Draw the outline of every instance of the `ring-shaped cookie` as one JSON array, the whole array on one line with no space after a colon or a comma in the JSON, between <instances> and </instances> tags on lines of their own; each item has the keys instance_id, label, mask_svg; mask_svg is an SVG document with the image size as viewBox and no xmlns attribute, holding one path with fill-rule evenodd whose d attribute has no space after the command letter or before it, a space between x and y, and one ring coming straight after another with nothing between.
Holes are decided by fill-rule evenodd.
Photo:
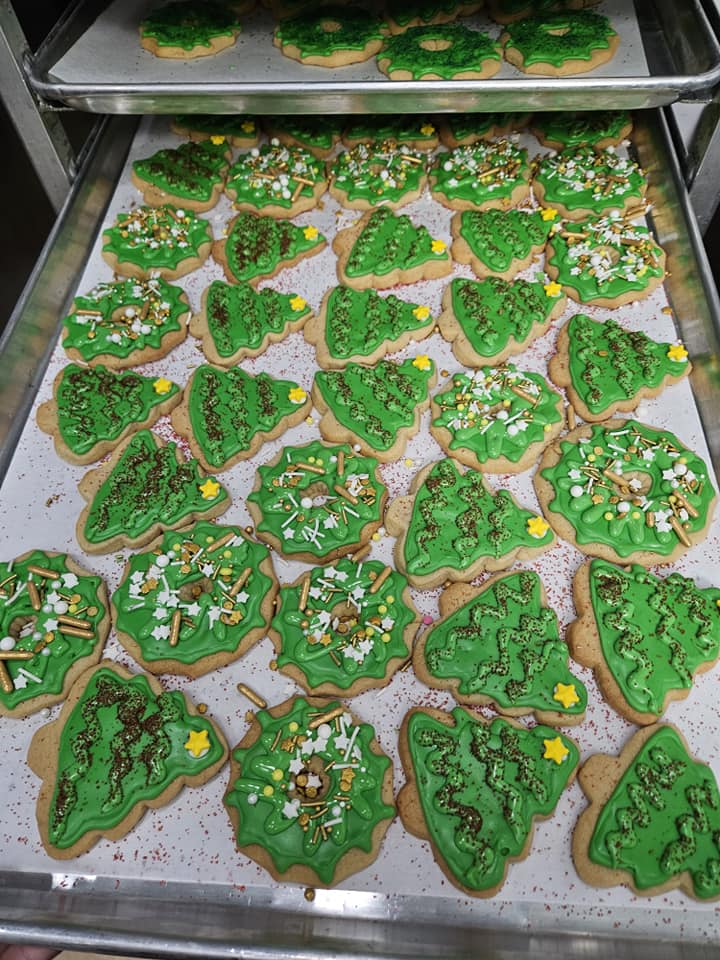
<instances>
[{"instance_id":1,"label":"ring-shaped cookie","mask_svg":"<svg viewBox=\"0 0 720 960\"><path fill-rule=\"evenodd\" d=\"M225 191L234 202L234 208L241 211L256 212L275 217L293 217L316 206L327 185L324 164L311 153L299 147L281 145L276 139L258 148L254 148L241 156L228 170Z\"/></svg>"},{"instance_id":2,"label":"ring-shaped cookie","mask_svg":"<svg viewBox=\"0 0 720 960\"><path fill-rule=\"evenodd\" d=\"M283 55L307 65L333 68L365 61L381 50L387 29L383 21L362 11L353 11L341 6L329 6L313 12L309 11L300 16L282 21L275 28L273 42L281 51Z\"/></svg>"},{"instance_id":3,"label":"ring-shaped cookie","mask_svg":"<svg viewBox=\"0 0 720 960\"><path fill-rule=\"evenodd\" d=\"M159 57L174 59L190 59L213 55L234 44L241 30L241 26L232 7L223 3L206 0L202 3L172 2L150 12L140 24L140 46Z\"/></svg>"},{"instance_id":4,"label":"ring-shaped cookie","mask_svg":"<svg viewBox=\"0 0 720 960\"><path fill-rule=\"evenodd\" d=\"M584 553L618 563L665 564L672 562L705 537L712 516L716 495L705 462L667 430L650 427L633 420L613 419L602 424L582 425L547 447L534 479L536 490L545 515L557 534L574 543Z\"/></svg>"},{"instance_id":5,"label":"ring-shaped cookie","mask_svg":"<svg viewBox=\"0 0 720 960\"><path fill-rule=\"evenodd\" d=\"M426 180L424 155L392 140L385 140L377 142L365 142L340 153L330 168L330 192L345 208L367 210L380 205L396 209L418 198L424 188Z\"/></svg>"},{"instance_id":6,"label":"ring-shaped cookie","mask_svg":"<svg viewBox=\"0 0 720 960\"><path fill-rule=\"evenodd\" d=\"M607 17L589 11L581 10L527 18L508 24L500 38L506 60L525 73L546 76L577 74L587 72L608 61L613 57L619 44L619 36L612 27Z\"/></svg>"},{"instance_id":7,"label":"ring-shaped cookie","mask_svg":"<svg viewBox=\"0 0 720 960\"><path fill-rule=\"evenodd\" d=\"M501 65L500 46L485 33L473 30L458 24L412 27L402 33L389 37L377 59L379 69L392 80L429 80L486 79L497 73Z\"/></svg>"},{"instance_id":8,"label":"ring-shaped cookie","mask_svg":"<svg viewBox=\"0 0 720 960\"><path fill-rule=\"evenodd\" d=\"M518 147L509 140L504 139L497 141L481 141L471 145L458 147L450 152L438 154L430 171L431 194L442 204L454 210L506 209L522 203L529 195L530 166L528 162L526 150Z\"/></svg>"}]
</instances>

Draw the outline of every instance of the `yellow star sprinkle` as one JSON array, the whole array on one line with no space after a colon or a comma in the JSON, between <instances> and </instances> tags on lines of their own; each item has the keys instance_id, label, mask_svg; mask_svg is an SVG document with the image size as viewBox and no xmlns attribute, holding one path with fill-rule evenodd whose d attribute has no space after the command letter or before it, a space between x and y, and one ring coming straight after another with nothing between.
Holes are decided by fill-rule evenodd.
<instances>
[{"instance_id":1,"label":"yellow star sprinkle","mask_svg":"<svg viewBox=\"0 0 720 960\"><path fill-rule=\"evenodd\" d=\"M302 297L296 294L290 301L290 306L293 311L301 311L305 309L307 305L307 301Z\"/></svg>"},{"instance_id":2,"label":"yellow star sprinkle","mask_svg":"<svg viewBox=\"0 0 720 960\"><path fill-rule=\"evenodd\" d=\"M307 394L305 390L298 386L291 389L288 394L288 398L290 402L295 403L302 403L306 400Z\"/></svg>"},{"instance_id":3,"label":"yellow star sprinkle","mask_svg":"<svg viewBox=\"0 0 720 960\"><path fill-rule=\"evenodd\" d=\"M160 395L164 395L170 392L173 386L173 382L163 377L159 377L153 384L153 388L156 393Z\"/></svg>"},{"instance_id":4,"label":"yellow star sprinkle","mask_svg":"<svg viewBox=\"0 0 720 960\"><path fill-rule=\"evenodd\" d=\"M417 319L421 321L426 320L430 315L430 310L427 306L419 305L412 311L413 315Z\"/></svg>"},{"instance_id":5,"label":"yellow star sprinkle","mask_svg":"<svg viewBox=\"0 0 720 960\"><path fill-rule=\"evenodd\" d=\"M543 742L545 749L543 756L544 759L552 760L559 765L564 762L569 754L569 750L565 746L560 736L553 739L544 739Z\"/></svg>"},{"instance_id":6,"label":"yellow star sprinkle","mask_svg":"<svg viewBox=\"0 0 720 960\"><path fill-rule=\"evenodd\" d=\"M416 356L412 362L413 366L419 370L424 372L430 370L432 367L432 362L428 355L421 355Z\"/></svg>"},{"instance_id":7,"label":"yellow star sprinkle","mask_svg":"<svg viewBox=\"0 0 720 960\"><path fill-rule=\"evenodd\" d=\"M249 120L245 120L241 125L242 132L251 133L255 133L255 125L254 121Z\"/></svg>"},{"instance_id":8,"label":"yellow star sprinkle","mask_svg":"<svg viewBox=\"0 0 720 960\"><path fill-rule=\"evenodd\" d=\"M543 221L551 221L555 219L558 215L558 211L553 208L543 208L540 212Z\"/></svg>"},{"instance_id":9,"label":"yellow star sprinkle","mask_svg":"<svg viewBox=\"0 0 720 960\"><path fill-rule=\"evenodd\" d=\"M205 754L209 750L211 746L207 730L189 731L188 738L184 745L185 750L189 752L193 757L198 758Z\"/></svg>"},{"instance_id":10,"label":"yellow star sprinkle","mask_svg":"<svg viewBox=\"0 0 720 960\"><path fill-rule=\"evenodd\" d=\"M311 225L306 227L305 226L303 233L306 240L314 240L318 238L319 232L317 227Z\"/></svg>"},{"instance_id":11,"label":"yellow star sprinkle","mask_svg":"<svg viewBox=\"0 0 720 960\"><path fill-rule=\"evenodd\" d=\"M216 134L211 136L211 142L215 145L219 145L225 143L226 137L223 135Z\"/></svg>"},{"instance_id":12,"label":"yellow star sprinkle","mask_svg":"<svg viewBox=\"0 0 720 960\"><path fill-rule=\"evenodd\" d=\"M435 133L435 128L431 123L426 123L421 126L420 131L424 136L430 136Z\"/></svg>"},{"instance_id":13,"label":"yellow star sprinkle","mask_svg":"<svg viewBox=\"0 0 720 960\"><path fill-rule=\"evenodd\" d=\"M220 490L220 483L209 477L204 483L199 486L202 498L207 500L214 499L218 494Z\"/></svg>"},{"instance_id":14,"label":"yellow star sprinkle","mask_svg":"<svg viewBox=\"0 0 720 960\"><path fill-rule=\"evenodd\" d=\"M531 517L527 522L527 531L530 536L541 538L545 536L549 528L549 524L540 516Z\"/></svg>"},{"instance_id":15,"label":"yellow star sprinkle","mask_svg":"<svg viewBox=\"0 0 720 960\"><path fill-rule=\"evenodd\" d=\"M431 246L432 252L436 254L441 254L445 252L446 248L446 243L439 239L433 239Z\"/></svg>"},{"instance_id":16,"label":"yellow star sprinkle","mask_svg":"<svg viewBox=\"0 0 720 960\"><path fill-rule=\"evenodd\" d=\"M671 345L667 353L667 358L674 361L679 362L685 361L688 356L688 352L681 343Z\"/></svg>"},{"instance_id":17,"label":"yellow star sprinkle","mask_svg":"<svg viewBox=\"0 0 720 960\"><path fill-rule=\"evenodd\" d=\"M545 293L548 297L558 297L562 292L562 286L555 281L552 281L546 284L545 284L543 288Z\"/></svg>"},{"instance_id":18,"label":"yellow star sprinkle","mask_svg":"<svg viewBox=\"0 0 720 960\"><path fill-rule=\"evenodd\" d=\"M576 692L575 684L568 684L558 683L555 687L553 693L553 699L561 704L565 709L569 709L581 700Z\"/></svg>"}]
</instances>

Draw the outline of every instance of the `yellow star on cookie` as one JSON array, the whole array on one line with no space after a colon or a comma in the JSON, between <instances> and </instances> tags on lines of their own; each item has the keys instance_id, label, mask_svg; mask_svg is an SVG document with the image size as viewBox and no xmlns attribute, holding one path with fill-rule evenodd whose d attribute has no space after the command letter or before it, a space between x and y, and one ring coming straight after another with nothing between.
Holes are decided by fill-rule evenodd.
<instances>
[{"instance_id":1,"label":"yellow star on cookie","mask_svg":"<svg viewBox=\"0 0 720 960\"><path fill-rule=\"evenodd\" d=\"M427 306L419 305L412 312L415 318L421 321L426 320L430 315L430 310Z\"/></svg>"},{"instance_id":2,"label":"yellow star on cookie","mask_svg":"<svg viewBox=\"0 0 720 960\"><path fill-rule=\"evenodd\" d=\"M290 306L293 311L300 311L304 310L307 305L307 301L302 297L296 294L290 301Z\"/></svg>"},{"instance_id":3,"label":"yellow star on cookie","mask_svg":"<svg viewBox=\"0 0 720 960\"><path fill-rule=\"evenodd\" d=\"M211 136L211 142L215 145L219 145L225 143L226 139L224 135L217 134Z\"/></svg>"},{"instance_id":4,"label":"yellow star on cookie","mask_svg":"<svg viewBox=\"0 0 720 960\"><path fill-rule=\"evenodd\" d=\"M419 370L424 372L430 370L432 366L432 362L428 355L416 355L411 364Z\"/></svg>"},{"instance_id":5,"label":"yellow star on cookie","mask_svg":"<svg viewBox=\"0 0 720 960\"><path fill-rule=\"evenodd\" d=\"M169 380L163 377L161 377L153 382L153 389L157 394L162 395L169 393L173 387L173 383Z\"/></svg>"},{"instance_id":6,"label":"yellow star on cookie","mask_svg":"<svg viewBox=\"0 0 720 960\"><path fill-rule=\"evenodd\" d=\"M546 284L545 284L543 288L545 293L548 297L558 297L562 292L562 286L555 281L552 281Z\"/></svg>"},{"instance_id":7,"label":"yellow star on cookie","mask_svg":"<svg viewBox=\"0 0 720 960\"><path fill-rule=\"evenodd\" d=\"M211 746L207 730L189 731L188 738L184 745L185 750L189 752L193 757L198 758L205 754L209 750Z\"/></svg>"},{"instance_id":8,"label":"yellow star on cookie","mask_svg":"<svg viewBox=\"0 0 720 960\"><path fill-rule=\"evenodd\" d=\"M688 352L680 342L675 344L671 345L667 352L667 358L674 361L679 362L685 361L688 356Z\"/></svg>"},{"instance_id":9,"label":"yellow star on cookie","mask_svg":"<svg viewBox=\"0 0 720 960\"><path fill-rule=\"evenodd\" d=\"M527 522L527 531L529 535L538 538L544 537L549 528L549 524L540 516L531 517Z\"/></svg>"},{"instance_id":10,"label":"yellow star on cookie","mask_svg":"<svg viewBox=\"0 0 720 960\"><path fill-rule=\"evenodd\" d=\"M214 499L218 494L220 490L220 483L209 477L204 483L199 486L200 491L203 499L209 500L210 499Z\"/></svg>"},{"instance_id":11,"label":"yellow star on cookie","mask_svg":"<svg viewBox=\"0 0 720 960\"><path fill-rule=\"evenodd\" d=\"M568 684L558 683L554 688L553 695L553 699L561 704L565 709L569 709L580 701L580 699L576 691L574 684Z\"/></svg>"},{"instance_id":12,"label":"yellow star on cookie","mask_svg":"<svg viewBox=\"0 0 720 960\"><path fill-rule=\"evenodd\" d=\"M303 232L305 239L311 241L317 239L319 232L317 227L311 225L306 227L305 227Z\"/></svg>"},{"instance_id":13,"label":"yellow star on cookie","mask_svg":"<svg viewBox=\"0 0 720 960\"><path fill-rule=\"evenodd\" d=\"M245 120L241 125L242 131L248 133L255 133L255 123L250 120Z\"/></svg>"},{"instance_id":14,"label":"yellow star on cookie","mask_svg":"<svg viewBox=\"0 0 720 960\"><path fill-rule=\"evenodd\" d=\"M545 749L543 756L544 759L552 760L559 765L564 762L569 754L569 750L564 744L560 736L553 739L544 739L543 742Z\"/></svg>"},{"instance_id":15,"label":"yellow star on cookie","mask_svg":"<svg viewBox=\"0 0 720 960\"><path fill-rule=\"evenodd\" d=\"M288 398L290 402L295 403L303 403L307 396L306 390L298 386L291 389L288 394Z\"/></svg>"},{"instance_id":16,"label":"yellow star on cookie","mask_svg":"<svg viewBox=\"0 0 720 960\"><path fill-rule=\"evenodd\" d=\"M435 133L435 128L431 123L426 123L421 126L420 131L424 136L430 136Z\"/></svg>"},{"instance_id":17,"label":"yellow star on cookie","mask_svg":"<svg viewBox=\"0 0 720 960\"><path fill-rule=\"evenodd\" d=\"M439 239L433 239L431 246L432 252L436 254L441 254L445 252L447 246L445 242Z\"/></svg>"},{"instance_id":18,"label":"yellow star on cookie","mask_svg":"<svg viewBox=\"0 0 720 960\"><path fill-rule=\"evenodd\" d=\"M557 217L558 213L557 209L551 208L542 208L540 212L543 221L552 221Z\"/></svg>"}]
</instances>

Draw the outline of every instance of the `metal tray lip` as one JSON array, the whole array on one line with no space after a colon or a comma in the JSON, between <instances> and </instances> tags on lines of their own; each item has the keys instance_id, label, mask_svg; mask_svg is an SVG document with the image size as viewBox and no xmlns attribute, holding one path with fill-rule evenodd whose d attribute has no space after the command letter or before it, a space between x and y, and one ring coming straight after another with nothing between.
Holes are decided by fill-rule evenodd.
<instances>
[{"instance_id":1,"label":"metal tray lip","mask_svg":"<svg viewBox=\"0 0 720 960\"><path fill-rule=\"evenodd\" d=\"M159 930L149 936L156 937L151 949L130 922L121 933L110 925L120 899L124 905L149 901L171 907L181 887L193 892L179 899L182 918L182 904L204 903L225 909L234 938L211 946L207 940L195 940L192 956L247 957L307 960L324 956L343 957L363 955L362 951L328 952L319 944L299 947L290 954L247 940L238 917L270 906L302 925L315 925L317 920L344 922L345 917L333 911L333 903L349 897L354 899L349 918L390 926L395 922L426 924L443 920L445 926L458 920L466 934L495 931L517 936L532 929L532 941L551 936L564 937L570 942L576 936L600 938L610 946L606 954L593 950L595 956L618 956L599 914L587 921L587 911L557 926L558 919L541 904L522 905L495 897L494 904L499 908L492 920L471 916L472 901L454 897L417 897L354 893L344 890L319 891L315 903L305 901L302 888L288 886L278 890L249 886L241 890L216 884L192 886L173 881L124 880L117 891L114 879L71 873L14 873L0 870L0 941L11 936L15 942L38 943L140 953L154 952L166 956L187 956L191 930L184 930L171 940L162 940ZM648 128L651 140L665 146L663 161L669 171L670 197L675 219L672 227L687 239L686 250L691 254L693 272L699 276L710 322L708 347L717 356L720 339L720 304L674 153L670 151L667 125L660 111L643 116L639 126ZM85 168L86 175L95 171L113 133L127 131L128 146L132 131L127 120L109 120ZM71 906L84 900L107 905L106 926L90 932L91 914L83 928L81 914L73 922ZM80 179L53 236L59 236L68 226L69 215L84 184ZM43 268L50 249L47 245L33 275L35 285L43 285ZM678 944L684 956L693 956L686 949L699 942L690 934ZM411 902L423 904L420 919L408 909ZM374 953L380 957L406 957L406 952ZM720 470L720 446L712 453L716 469ZM37 388L38 376L27 386L30 399ZM620 916L628 908L614 909L614 920ZM92 244L93 231L86 235L87 250ZM714 385L714 404L720 397L720 389ZM22 324L22 310L18 310L17 323Z\"/></svg>"},{"instance_id":2,"label":"metal tray lip","mask_svg":"<svg viewBox=\"0 0 720 960\"><path fill-rule=\"evenodd\" d=\"M698 21L714 61L714 66L695 75L660 74L644 78L587 77L583 75L553 78L528 76L510 79L488 79L481 81L392 81L384 78L371 81L330 80L299 83L295 81L154 83L69 83L53 77L52 68L69 44L69 38L89 0L75 0L74 4L58 22L34 55L26 58L26 70L30 84L37 95L47 100L55 100L92 112L165 112L164 100L173 100L173 110L179 110L178 99L207 98L249 98L258 104L251 103L248 109L267 110L277 99L277 110L282 111L282 99L290 93L312 104L320 97L346 97L357 103L358 113L379 107L379 99L405 95L428 100L421 109L452 110L452 97L459 95L480 95L481 102L501 95L512 98L546 96L549 102L542 109L554 109L550 98L598 93L634 95L638 101L627 106L634 108L666 105L687 95L703 93L720 83L720 43L713 27L718 14L708 9L714 0L697 0ZM486 102L477 112L495 108ZM194 112L191 101L181 109Z\"/></svg>"}]
</instances>

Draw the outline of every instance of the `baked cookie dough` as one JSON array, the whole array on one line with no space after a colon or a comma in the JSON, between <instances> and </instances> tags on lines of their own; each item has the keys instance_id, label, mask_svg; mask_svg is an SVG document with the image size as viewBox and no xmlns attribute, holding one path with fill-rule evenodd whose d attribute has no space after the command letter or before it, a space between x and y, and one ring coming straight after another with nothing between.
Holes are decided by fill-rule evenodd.
<instances>
[{"instance_id":1,"label":"baked cookie dough","mask_svg":"<svg viewBox=\"0 0 720 960\"><path fill-rule=\"evenodd\" d=\"M188 114L186 115L176 115L171 122L171 131L192 141L203 141L210 140L217 144L226 141L236 148L247 148L258 146L259 130L256 117L242 114L214 115Z\"/></svg>"},{"instance_id":2,"label":"baked cookie dough","mask_svg":"<svg viewBox=\"0 0 720 960\"><path fill-rule=\"evenodd\" d=\"M393 139L363 143L341 152L329 168L330 187L329 192L343 206L349 209L369 210L381 205L386 208L397 209L419 198L427 181L424 155L404 145L398 145Z\"/></svg>"},{"instance_id":3,"label":"baked cookie dough","mask_svg":"<svg viewBox=\"0 0 720 960\"><path fill-rule=\"evenodd\" d=\"M388 37L381 52L377 56L378 68L392 80L439 80L484 79L494 76L500 68L502 61L499 45L485 33L473 30L458 24L451 23L437 26L421 26L411 27L401 33Z\"/></svg>"},{"instance_id":4,"label":"baked cookie dough","mask_svg":"<svg viewBox=\"0 0 720 960\"><path fill-rule=\"evenodd\" d=\"M556 212L552 210L502 210L491 209L483 211L467 210L458 212L452 218L451 229L453 238L452 255L459 263L469 263L477 277L496 276L509 281L528 266L545 248L552 230Z\"/></svg>"},{"instance_id":5,"label":"baked cookie dough","mask_svg":"<svg viewBox=\"0 0 720 960\"><path fill-rule=\"evenodd\" d=\"M324 166L314 155L300 147L289 147L275 141L244 153L228 172L225 191L234 202L233 206L237 210L254 212L273 217L293 217L315 207L327 187Z\"/></svg>"},{"instance_id":6,"label":"baked cookie dough","mask_svg":"<svg viewBox=\"0 0 720 960\"><path fill-rule=\"evenodd\" d=\"M216 205L221 195L232 152L224 142L216 143L211 139L198 142L188 142L176 148L166 148L156 152L152 156L134 161L132 167L132 182L143 194L143 199L146 204L157 207L169 203L181 206L197 213L208 211Z\"/></svg>"},{"instance_id":7,"label":"baked cookie dough","mask_svg":"<svg viewBox=\"0 0 720 960\"><path fill-rule=\"evenodd\" d=\"M273 277L283 269L293 266L306 257L319 253L326 245L326 240L314 225L299 227L287 220L279 220L269 216L260 216L247 211L236 216L228 226L227 237L214 242L212 249L213 257L223 268L226 278L232 283L245 281L254 282Z\"/></svg>"},{"instance_id":8,"label":"baked cookie dough","mask_svg":"<svg viewBox=\"0 0 720 960\"><path fill-rule=\"evenodd\" d=\"M294 18L282 20L275 28L273 42L281 51L283 55L306 65L335 68L366 61L381 50L387 29L383 20L376 18L365 11L337 5L322 7L318 10L310 10Z\"/></svg>"},{"instance_id":9,"label":"baked cookie dough","mask_svg":"<svg viewBox=\"0 0 720 960\"><path fill-rule=\"evenodd\" d=\"M589 72L612 59L620 43L620 39L607 17L585 10L578 10L529 17L507 24L500 38L505 59L525 73L543 76L566 76Z\"/></svg>"},{"instance_id":10,"label":"baked cookie dough","mask_svg":"<svg viewBox=\"0 0 720 960\"><path fill-rule=\"evenodd\" d=\"M241 29L233 5L209 0L198 2L173 1L151 11L140 24L140 46L158 57L174 59L190 59L213 55L235 44Z\"/></svg>"},{"instance_id":11,"label":"baked cookie dough","mask_svg":"<svg viewBox=\"0 0 720 960\"><path fill-rule=\"evenodd\" d=\"M550 113L534 114L530 129L542 145L552 149L561 150L589 146L596 150L604 150L611 146L617 146L631 134L633 125L629 111L609 111L602 111L567 113Z\"/></svg>"},{"instance_id":12,"label":"baked cookie dough","mask_svg":"<svg viewBox=\"0 0 720 960\"><path fill-rule=\"evenodd\" d=\"M118 214L113 226L103 231L102 256L116 274L141 280L159 277L170 280L179 278L199 268L209 256L213 242L211 227L208 221L183 208L164 205L159 207L141 206Z\"/></svg>"},{"instance_id":13,"label":"baked cookie dough","mask_svg":"<svg viewBox=\"0 0 720 960\"><path fill-rule=\"evenodd\" d=\"M518 147L507 139L496 141L480 141L472 145L458 147L448 153L438 153L430 170L430 187L433 198L452 210L467 210L504 209L517 206L527 199L530 193L530 168L526 150Z\"/></svg>"}]
</instances>

